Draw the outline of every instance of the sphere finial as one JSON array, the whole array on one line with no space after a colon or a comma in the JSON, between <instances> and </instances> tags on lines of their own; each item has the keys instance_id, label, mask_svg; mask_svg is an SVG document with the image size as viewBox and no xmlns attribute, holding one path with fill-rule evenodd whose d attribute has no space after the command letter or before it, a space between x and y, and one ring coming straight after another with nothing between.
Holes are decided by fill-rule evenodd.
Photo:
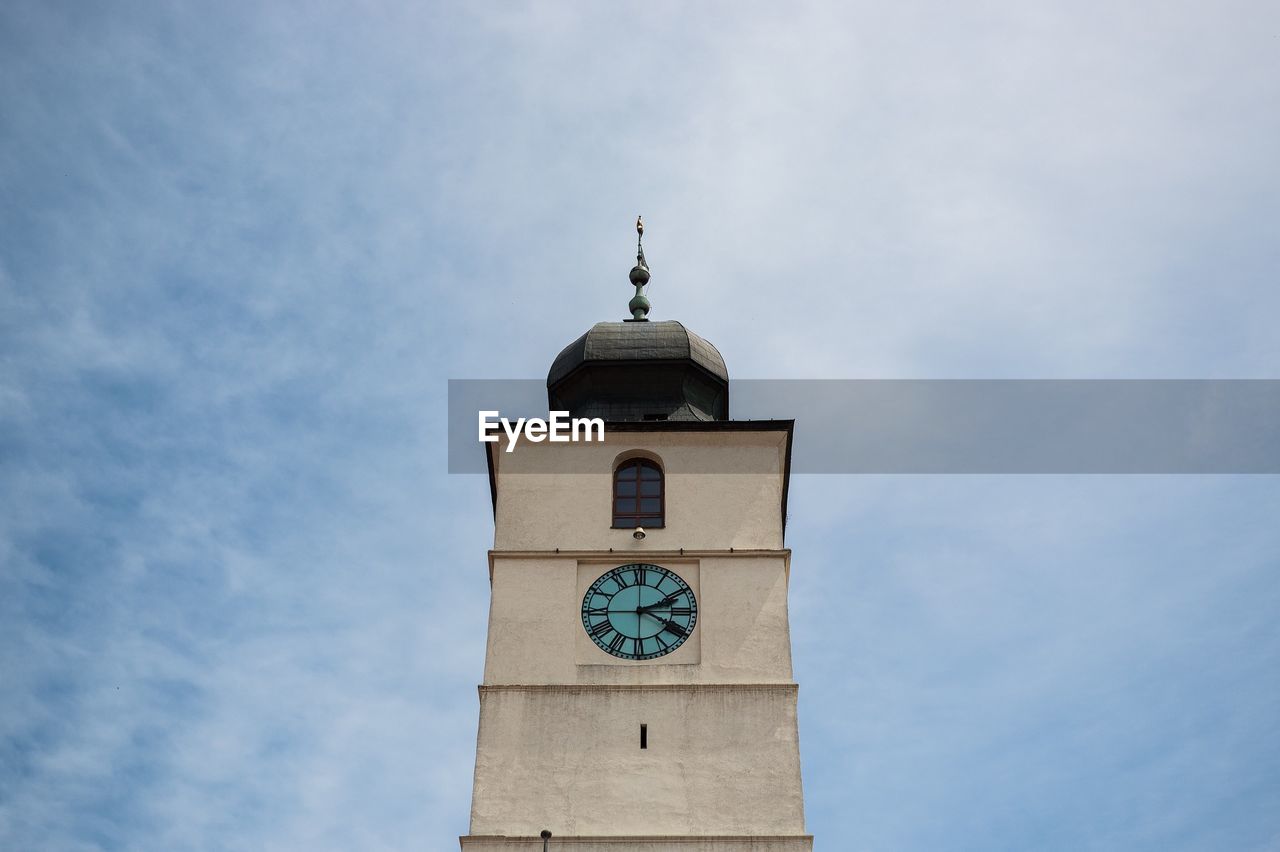
<instances>
[{"instance_id":1,"label":"sphere finial","mask_svg":"<svg viewBox=\"0 0 1280 852\"><path fill-rule=\"evenodd\" d=\"M642 240L644 229L642 217L638 216L636 222L636 230L638 235L637 248L637 264L631 271L629 277L630 283L635 286L636 290L635 296L629 301L628 308L632 315L632 319L626 321L647 322L647 315L650 309L650 302L644 294L644 288L650 280L650 273L643 252Z\"/></svg>"}]
</instances>

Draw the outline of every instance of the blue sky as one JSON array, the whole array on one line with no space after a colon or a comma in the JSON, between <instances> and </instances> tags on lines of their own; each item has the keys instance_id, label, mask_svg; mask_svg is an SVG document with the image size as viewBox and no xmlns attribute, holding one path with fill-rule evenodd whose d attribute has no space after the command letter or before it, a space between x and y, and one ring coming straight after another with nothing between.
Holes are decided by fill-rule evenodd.
<instances>
[{"instance_id":1,"label":"blue sky","mask_svg":"<svg viewBox=\"0 0 1280 852\"><path fill-rule=\"evenodd\" d=\"M445 391L448 378L540 378L559 349L595 321L624 317L635 214L645 214L654 318L679 318L719 346L735 378L1276 378L1280 199L1280 15L1271 3L799 4L83 4L12 1L0 7L0 815L0 847L16 849L451 849L466 827L487 605L488 489L483 477L445 474ZM1280 848L1280 524L1280 483L1267 476L801 476L791 487L792 615L809 828L828 850L1260 850Z\"/></svg>"}]
</instances>

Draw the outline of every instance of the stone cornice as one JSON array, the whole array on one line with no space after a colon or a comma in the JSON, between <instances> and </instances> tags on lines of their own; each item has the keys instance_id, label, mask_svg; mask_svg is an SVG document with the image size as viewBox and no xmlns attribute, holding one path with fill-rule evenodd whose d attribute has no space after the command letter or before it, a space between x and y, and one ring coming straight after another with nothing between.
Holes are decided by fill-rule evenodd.
<instances>
[{"instance_id":1,"label":"stone cornice","mask_svg":"<svg viewBox=\"0 0 1280 852\"><path fill-rule=\"evenodd\" d=\"M792 551L788 548L768 549L745 549L730 548L726 549L626 550L572 550L564 549L542 550L501 550L489 549L488 554L489 577L492 581L495 559L536 559L561 558L603 564L621 564L629 562L694 560L704 558L780 556L784 561L784 569L789 577L790 564Z\"/></svg>"},{"instance_id":2,"label":"stone cornice","mask_svg":"<svg viewBox=\"0 0 1280 852\"><path fill-rule=\"evenodd\" d=\"M490 559L498 556L510 558L544 558L549 556L609 561L619 557L672 558L694 558L714 556L777 556L790 557L792 551L788 548L765 549L757 548L748 549L736 548L721 549L627 550L572 550L564 549L542 550L502 550L492 549L488 551Z\"/></svg>"},{"instance_id":3,"label":"stone cornice","mask_svg":"<svg viewBox=\"0 0 1280 852\"><path fill-rule=\"evenodd\" d=\"M481 695L487 692L533 692L554 693L623 692L738 691L769 691L798 693L798 683L702 683L692 682L688 683L632 684L480 684L477 688Z\"/></svg>"}]
</instances>

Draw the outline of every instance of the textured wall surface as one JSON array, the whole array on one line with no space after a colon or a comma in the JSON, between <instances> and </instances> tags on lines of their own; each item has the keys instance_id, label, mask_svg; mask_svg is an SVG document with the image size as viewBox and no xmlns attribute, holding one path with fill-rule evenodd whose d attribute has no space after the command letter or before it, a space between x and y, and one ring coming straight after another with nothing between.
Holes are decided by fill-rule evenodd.
<instances>
[{"instance_id":1,"label":"textured wall surface","mask_svg":"<svg viewBox=\"0 0 1280 852\"><path fill-rule=\"evenodd\" d=\"M563 835L699 835L804 834L796 721L796 687L787 685L677 686L482 687L480 730L472 814L472 834L537 834L543 827ZM639 724L648 726L648 749L640 749Z\"/></svg>"},{"instance_id":2,"label":"textured wall surface","mask_svg":"<svg viewBox=\"0 0 1280 852\"><path fill-rule=\"evenodd\" d=\"M511 454L497 448L495 550L610 550L642 553L648 550L701 549L777 549L782 547L781 506L786 433L782 431L693 433L607 432L604 443L551 444L521 441ZM662 529L649 529L645 541L637 542L628 529L612 529L612 473L618 456L639 449L660 460L666 476L666 524Z\"/></svg>"},{"instance_id":3,"label":"textured wall surface","mask_svg":"<svg viewBox=\"0 0 1280 852\"><path fill-rule=\"evenodd\" d=\"M792 676L787 614L787 556L786 552L691 555L648 554L642 559L675 571L690 584L698 601L698 620L692 636L676 652L653 661L632 662L610 657L587 638L580 616L582 596L590 582L609 569L632 560L631 556L577 558L571 555L493 555L492 592L485 684L531 684L736 682L741 683L790 682Z\"/></svg>"},{"instance_id":4,"label":"textured wall surface","mask_svg":"<svg viewBox=\"0 0 1280 852\"><path fill-rule=\"evenodd\" d=\"M566 848L578 852L809 852L813 847L812 836L770 836L668 837L660 836L638 837L555 837L551 841L551 850ZM460 839L463 852L538 852L542 847L539 837L468 836Z\"/></svg>"},{"instance_id":5,"label":"textured wall surface","mask_svg":"<svg viewBox=\"0 0 1280 852\"><path fill-rule=\"evenodd\" d=\"M605 444L520 444L514 453L494 452L496 495L495 547L489 557L492 594L469 837L461 838L466 852L540 848L539 830L553 830L556 844L576 849L789 852L811 849L804 825L796 713L797 689L792 677L787 601L790 555L783 545L781 509L785 483L786 430L612 433ZM626 661L609 656L589 640L581 622L582 597L594 579L616 566L634 562L654 563L681 575L697 597L698 617L694 631L679 649L654 661ZM661 462L666 478L666 524L637 541L630 530L611 530L612 471L618 460L636 453ZM647 747L641 748L640 725L646 725Z\"/></svg>"}]
</instances>

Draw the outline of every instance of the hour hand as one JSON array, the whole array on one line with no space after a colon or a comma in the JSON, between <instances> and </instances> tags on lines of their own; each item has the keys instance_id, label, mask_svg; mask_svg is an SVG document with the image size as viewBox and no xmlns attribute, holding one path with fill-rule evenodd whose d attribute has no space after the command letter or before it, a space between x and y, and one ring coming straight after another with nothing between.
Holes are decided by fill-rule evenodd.
<instances>
[{"instance_id":1,"label":"hour hand","mask_svg":"<svg viewBox=\"0 0 1280 852\"><path fill-rule=\"evenodd\" d=\"M665 597L664 599L653 604L637 607L637 613L644 613L652 609L665 607L671 605L679 595L678 593Z\"/></svg>"}]
</instances>

